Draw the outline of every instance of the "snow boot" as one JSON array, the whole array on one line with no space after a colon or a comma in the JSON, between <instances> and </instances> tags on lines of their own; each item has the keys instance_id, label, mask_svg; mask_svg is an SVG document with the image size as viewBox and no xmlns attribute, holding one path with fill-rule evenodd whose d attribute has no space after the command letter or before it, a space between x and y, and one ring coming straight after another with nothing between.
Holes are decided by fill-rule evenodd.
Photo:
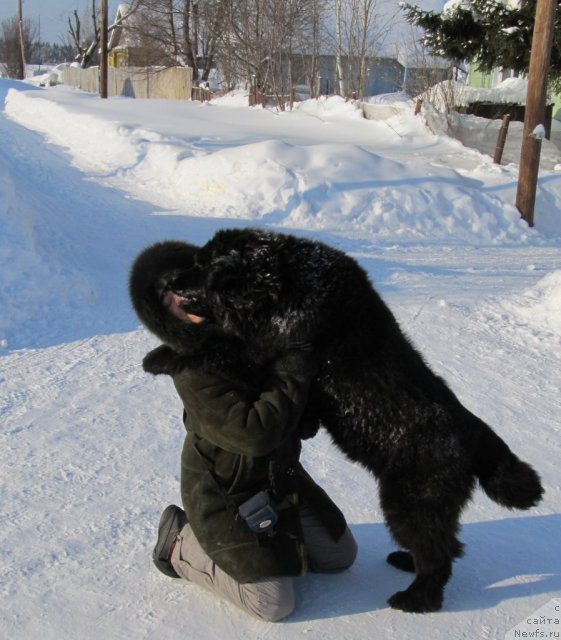
<instances>
[{"instance_id":1,"label":"snow boot","mask_svg":"<svg viewBox=\"0 0 561 640\"><path fill-rule=\"evenodd\" d=\"M169 505L163 512L160 519L158 531L158 538L152 554L152 558L155 565L161 572L170 577L175 578L180 578L171 565L170 559L172 548L179 533L187 522L187 518L184 511L175 505Z\"/></svg>"}]
</instances>

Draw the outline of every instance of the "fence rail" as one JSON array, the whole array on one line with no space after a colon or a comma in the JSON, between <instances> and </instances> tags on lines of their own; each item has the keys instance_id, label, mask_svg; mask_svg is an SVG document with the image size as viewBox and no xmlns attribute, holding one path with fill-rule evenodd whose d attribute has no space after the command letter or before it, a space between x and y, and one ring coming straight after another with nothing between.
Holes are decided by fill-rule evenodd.
<instances>
[{"instance_id":1,"label":"fence rail","mask_svg":"<svg viewBox=\"0 0 561 640\"><path fill-rule=\"evenodd\" d=\"M120 68L108 67L108 95L138 98L152 98L190 100L192 89L192 69L182 67L162 69L134 67ZM63 82L68 85L76 87L88 92L99 93L99 67L84 69L67 67L63 72Z\"/></svg>"}]
</instances>

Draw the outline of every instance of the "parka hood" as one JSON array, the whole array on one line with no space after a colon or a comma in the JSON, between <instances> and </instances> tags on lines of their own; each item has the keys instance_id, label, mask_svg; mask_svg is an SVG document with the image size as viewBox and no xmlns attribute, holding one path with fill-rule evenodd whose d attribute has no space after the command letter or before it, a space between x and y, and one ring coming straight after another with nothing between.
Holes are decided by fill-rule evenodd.
<instances>
[{"instance_id":1,"label":"parka hood","mask_svg":"<svg viewBox=\"0 0 561 640\"><path fill-rule=\"evenodd\" d=\"M188 280L194 306L202 297L202 284L199 271L195 264L195 255L199 247L184 242L174 241L163 241L148 247L139 254L132 266L129 281L129 292L133 308L142 324L166 344L178 352L183 352L193 343L193 339L197 334L197 327L172 316L162 303L162 294L179 278L184 292ZM201 313L197 308L192 308L193 313Z\"/></svg>"}]
</instances>

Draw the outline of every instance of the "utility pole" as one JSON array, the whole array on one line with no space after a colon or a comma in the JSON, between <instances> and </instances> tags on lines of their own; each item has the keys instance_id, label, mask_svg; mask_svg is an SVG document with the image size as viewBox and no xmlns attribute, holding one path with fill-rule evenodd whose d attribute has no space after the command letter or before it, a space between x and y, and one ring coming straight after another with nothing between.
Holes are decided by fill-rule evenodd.
<instances>
[{"instance_id":1,"label":"utility pole","mask_svg":"<svg viewBox=\"0 0 561 640\"><path fill-rule=\"evenodd\" d=\"M22 0L18 0L18 23L19 45L19 79L21 80L25 79L25 55L24 40L23 21Z\"/></svg>"},{"instance_id":2,"label":"utility pole","mask_svg":"<svg viewBox=\"0 0 561 640\"><path fill-rule=\"evenodd\" d=\"M531 51L522 145L521 149L519 177L516 199L516 206L530 227L534 226L534 212L542 137L536 128L540 125L545 125L545 106L547 94L547 81L554 31L557 0L537 0L536 12Z\"/></svg>"},{"instance_id":3,"label":"utility pole","mask_svg":"<svg viewBox=\"0 0 561 640\"><path fill-rule=\"evenodd\" d=\"M100 38L100 97L104 99L108 98L108 50L108 4L107 0L101 0L101 15Z\"/></svg>"}]
</instances>

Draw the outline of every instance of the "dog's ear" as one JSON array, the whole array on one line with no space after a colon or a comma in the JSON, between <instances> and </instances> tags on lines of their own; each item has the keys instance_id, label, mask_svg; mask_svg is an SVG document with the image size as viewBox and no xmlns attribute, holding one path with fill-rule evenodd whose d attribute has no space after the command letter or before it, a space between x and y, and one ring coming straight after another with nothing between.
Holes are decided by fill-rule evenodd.
<instances>
[{"instance_id":1,"label":"dog's ear","mask_svg":"<svg viewBox=\"0 0 561 640\"><path fill-rule=\"evenodd\" d=\"M225 254L214 256L206 267L207 278L206 283L206 294L217 303L225 308L242 312L247 312L276 302L281 292L281 280L279 276L279 270L278 257L269 251L263 251L255 246L248 246L242 251L234 249Z\"/></svg>"},{"instance_id":2,"label":"dog's ear","mask_svg":"<svg viewBox=\"0 0 561 640\"><path fill-rule=\"evenodd\" d=\"M217 258L210 263L207 274L207 288L214 292L222 292L232 294L241 292L244 288L244 275L242 255L239 252L234 250L223 256Z\"/></svg>"}]
</instances>

